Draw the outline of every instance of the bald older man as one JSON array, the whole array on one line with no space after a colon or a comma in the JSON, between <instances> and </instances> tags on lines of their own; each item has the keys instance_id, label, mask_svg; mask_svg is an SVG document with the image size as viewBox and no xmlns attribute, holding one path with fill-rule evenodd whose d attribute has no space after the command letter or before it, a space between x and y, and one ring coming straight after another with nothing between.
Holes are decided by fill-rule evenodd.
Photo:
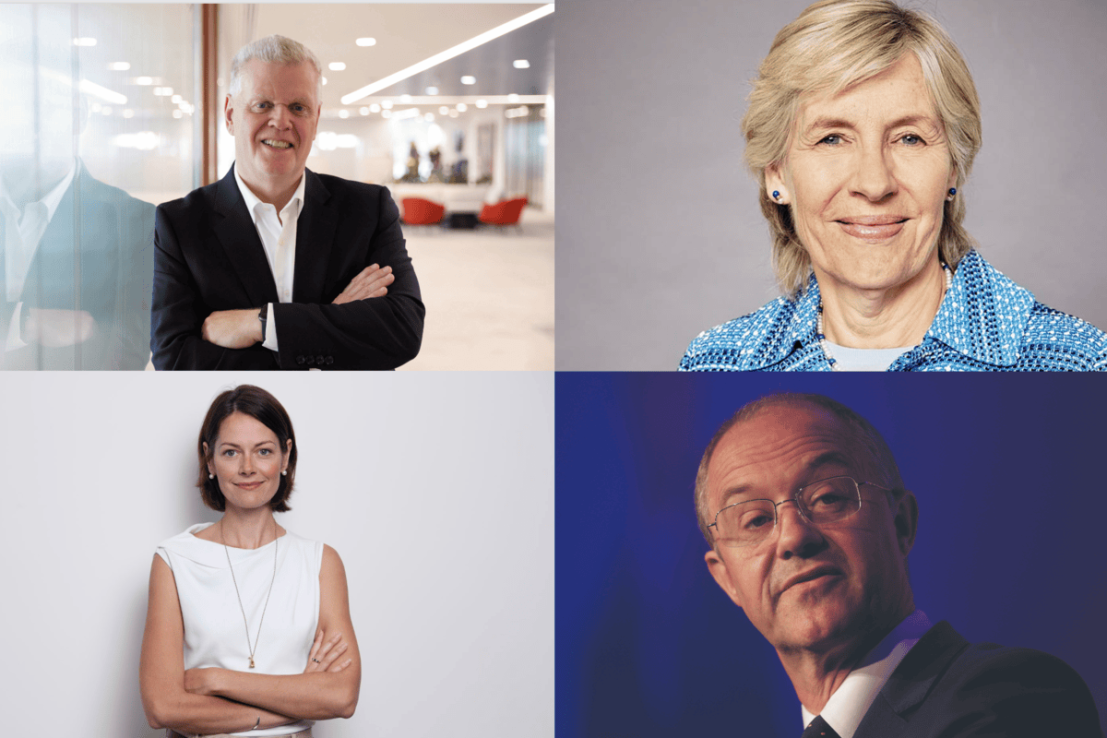
<instances>
[{"instance_id":1,"label":"bald older man","mask_svg":"<svg viewBox=\"0 0 1107 738\"><path fill-rule=\"evenodd\" d=\"M1061 660L1041 652L986 643L970 644L945 621L932 625L914 603L906 565L919 521L916 497L904 488L894 457L878 431L846 406L820 395L779 394L762 398L743 407L718 430L704 453L696 480L696 503L700 526L710 547L704 558L714 579L775 649L802 703L804 738L951 738L964 736L1102 738L1095 703L1082 679Z\"/></svg>"}]
</instances>

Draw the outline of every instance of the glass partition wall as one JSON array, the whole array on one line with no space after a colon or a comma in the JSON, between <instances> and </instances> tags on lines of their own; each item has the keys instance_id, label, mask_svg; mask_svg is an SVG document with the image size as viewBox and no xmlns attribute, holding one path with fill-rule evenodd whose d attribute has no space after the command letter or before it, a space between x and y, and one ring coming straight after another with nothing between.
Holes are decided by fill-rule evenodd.
<instances>
[{"instance_id":1,"label":"glass partition wall","mask_svg":"<svg viewBox=\"0 0 1107 738\"><path fill-rule=\"evenodd\" d=\"M0 138L0 363L6 369L144 369L149 359L149 305L153 264L153 204L180 197L199 185L199 6L178 5L0 4L0 84L10 105Z\"/></svg>"}]
</instances>

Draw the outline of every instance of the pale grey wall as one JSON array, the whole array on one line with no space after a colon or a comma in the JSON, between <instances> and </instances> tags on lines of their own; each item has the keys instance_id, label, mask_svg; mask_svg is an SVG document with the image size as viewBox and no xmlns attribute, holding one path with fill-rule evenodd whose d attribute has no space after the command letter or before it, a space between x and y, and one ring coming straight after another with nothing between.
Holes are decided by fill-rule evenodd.
<instances>
[{"instance_id":1,"label":"pale grey wall","mask_svg":"<svg viewBox=\"0 0 1107 738\"><path fill-rule=\"evenodd\" d=\"M742 162L741 120L751 79L777 31L801 12L809 0L684 0L561 0L557 7L559 154L557 248L557 369L562 370L674 370L689 341L702 330L755 310L777 294L770 267L768 230L757 206L757 186ZM1107 2L1098 0L927 0L907 3L935 15L953 37L969 63L982 100L984 144L963 194L968 200L967 225L987 259L1046 303L1107 329L1107 301L1104 297L1107 193L1107 84Z\"/></svg>"},{"instance_id":2,"label":"pale grey wall","mask_svg":"<svg viewBox=\"0 0 1107 738\"><path fill-rule=\"evenodd\" d=\"M147 726L139 699L138 664L145 615L148 576L156 544L197 522L218 518L198 502L194 448L204 412L217 392L245 381L274 392L292 416L300 452L291 512L277 517L289 531L331 544L344 560L363 670L360 704L353 718L316 724L318 738L469 736L529 735L554 737L553 374L549 373L305 373L260 375L256 373L65 373L10 374L0 386L0 464L6 524L0 543L0 624L10 668L0 678L8 731L15 735L162 736Z\"/></svg>"}]
</instances>

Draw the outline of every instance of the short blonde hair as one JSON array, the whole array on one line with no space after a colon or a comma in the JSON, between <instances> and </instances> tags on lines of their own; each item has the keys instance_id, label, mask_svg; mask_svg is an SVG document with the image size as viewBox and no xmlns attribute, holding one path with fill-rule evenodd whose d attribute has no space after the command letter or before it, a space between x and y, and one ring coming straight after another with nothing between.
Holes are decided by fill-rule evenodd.
<instances>
[{"instance_id":1,"label":"short blonde hair","mask_svg":"<svg viewBox=\"0 0 1107 738\"><path fill-rule=\"evenodd\" d=\"M771 166L784 164L802 96L812 93L836 93L884 72L910 51L916 54L945 132L960 189L969 174L975 156L981 147L982 131L979 100L967 64L949 36L934 19L924 13L903 9L891 0L819 0L779 32L754 81L742 127L747 142L745 156L748 165L759 180L761 211L769 222L773 238L773 266L782 291L793 298L804 289L811 270L811 261L797 234L789 206L776 204L766 191L765 172ZM946 203L938 244L941 258L952 267L975 245L962 225L965 214L965 199L959 196Z\"/></svg>"},{"instance_id":2,"label":"short blonde hair","mask_svg":"<svg viewBox=\"0 0 1107 738\"><path fill-rule=\"evenodd\" d=\"M314 53L298 41L279 35L274 34L254 41L242 48L232 60L228 93L231 97L236 97L241 90L243 70L248 62L257 60L268 63L288 64L311 63L317 74L317 103L322 99L322 71L320 62Z\"/></svg>"}]
</instances>

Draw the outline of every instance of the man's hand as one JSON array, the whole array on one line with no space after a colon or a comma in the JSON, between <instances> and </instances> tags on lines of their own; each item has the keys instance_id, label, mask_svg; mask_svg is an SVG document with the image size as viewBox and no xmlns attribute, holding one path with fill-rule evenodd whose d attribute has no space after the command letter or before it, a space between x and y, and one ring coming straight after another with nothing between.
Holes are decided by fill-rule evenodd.
<instances>
[{"instance_id":1,"label":"man's hand","mask_svg":"<svg viewBox=\"0 0 1107 738\"><path fill-rule=\"evenodd\" d=\"M339 296L333 300L333 304L342 304L354 301L372 298L381 297L387 294L387 286L393 283L394 279L390 265L381 269L376 263L366 268L351 281Z\"/></svg>"},{"instance_id":2,"label":"man's hand","mask_svg":"<svg viewBox=\"0 0 1107 738\"><path fill-rule=\"evenodd\" d=\"M204 340L224 348L236 349L247 348L262 341L261 325L258 307L249 309L218 311L211 313L204 321L200 335Z\"/></svg>"},{"instance_id":3,"label":"man's hand","mask_svg":"<svg viewBox=\"0 0 1107 738\"><path fill-rule=\"evenodd\" d=\"M29 308L21 338L25 343L54 348L71 346L85 342L93 335L97 323L88 311L78 310Z\"/></svg>"},{"instance_id":4,"label":"man's hand","mask_svg":"<svg viewBox=\"0 0 1107 738\"><path fill-rule=\"evenodd\" d=\"M338 657L347 651L348 645L342 638L341 633L335 633L328 639L324 639L324 632L319 628L315 638L304 673L329 671L330 672L340 672L352 663L352 659L346 659L342 661L337 661Z\"/></svg>"}]
</instances>

